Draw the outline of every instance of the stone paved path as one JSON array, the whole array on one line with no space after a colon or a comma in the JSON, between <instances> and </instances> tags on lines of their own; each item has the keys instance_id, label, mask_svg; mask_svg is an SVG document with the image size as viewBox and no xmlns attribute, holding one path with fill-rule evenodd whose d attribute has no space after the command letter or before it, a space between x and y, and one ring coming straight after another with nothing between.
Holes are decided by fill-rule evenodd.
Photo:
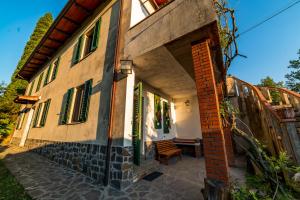
<instances>
[{"instance_id":1,"label":"stone paved path","mask_svg":"<svg viewBox=\"0 0 300 200\"><path fill-rule=\"evenodd\" d=\"M152 199L165 199L163 200L186 199L190 200L197 199L203 199L200 189L203 188L204 167L204 160L184 157L182 161L177 162L168 166L161 166L161 170L164 174L158 178L151 182L143 180L139 181L124 191L120 191L110 188L95 184L91 179L82 174L59 165L45 158L33 153L26 152L22 149L14 147L6 148L0 147L0 158L4 158L4 162L11 172L25 188L29 195L35 199L48 200L54 199L75 200L88 199L86 200L107 199L118 199L122 200L131 199L145 200Z\"/></svg>"}]
</instances>

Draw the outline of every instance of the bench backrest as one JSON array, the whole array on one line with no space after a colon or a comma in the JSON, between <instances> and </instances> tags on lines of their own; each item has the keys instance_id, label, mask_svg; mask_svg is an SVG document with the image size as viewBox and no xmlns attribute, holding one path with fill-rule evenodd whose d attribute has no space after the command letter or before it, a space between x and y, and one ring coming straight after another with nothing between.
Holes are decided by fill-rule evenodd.
<instances>
[{"instance_id":1,"label":"bench backrest","mask_svg":"<svg viewBox=\"0 0 300 200\"><path fill-rule=\"evenodd\" d=\"M168 140L162 140L164 141L160 141L156 142L157 149L158 153L162 152L166 152L167 151L177 149L177 147L172 141Z\"/></svg>"}]
</instances>

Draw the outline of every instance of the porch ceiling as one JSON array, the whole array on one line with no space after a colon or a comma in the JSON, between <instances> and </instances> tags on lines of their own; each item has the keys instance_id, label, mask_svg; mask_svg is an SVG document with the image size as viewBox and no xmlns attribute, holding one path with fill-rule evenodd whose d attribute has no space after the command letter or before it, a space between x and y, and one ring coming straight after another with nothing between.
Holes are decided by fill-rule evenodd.
<instances>
[{"instance_id":1,"label":"porch ceiling","mask_svg":"<svg viewBox=\"0 0 300 200\"><path fill-rule=\"evenodd\" d=\"M136 77L150 85L156 89L168 95L173 98L182 98L190 96L196 95L196 88L194 80L191 77L173 56L166 47L162 46L145 54L134 59Z\"/></svg>"}]
</instances>

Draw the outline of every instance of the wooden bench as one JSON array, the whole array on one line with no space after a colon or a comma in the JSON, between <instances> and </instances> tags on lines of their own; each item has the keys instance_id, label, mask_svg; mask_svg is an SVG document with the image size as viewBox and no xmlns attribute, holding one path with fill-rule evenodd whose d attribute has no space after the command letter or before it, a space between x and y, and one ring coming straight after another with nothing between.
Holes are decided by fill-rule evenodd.
<instances>
[{"instance_id":1,"label":"wooden bench","mask_svg":"<svg viewBox=\"0 0 300 200\"><path fill-rule=\"evenodd\" d=\"M174 156L178 156L181 160L182 158L182 153L181 149L177 148L177 147L172 141L168 140L162 140L164 141L160 141L156 142L157 152L158 156L158 160L161 162L159 163L166 162L164 163L168 165L168 159Z\"/></svg>"},{"instance_id":2,"label":"wooden bench","mask_svg":"<svg viewBox=\"0 0 300 200\"><path fill-rule=\"evenodd\" d=\"M196 158L200 158L203 154L203 149L202 140L200 139L188 139L174 138L173 141L176 146L178 146L178 148L182 149L182 153L185 154L191 154L195 156Z\"/></svg>"}]
</instances>

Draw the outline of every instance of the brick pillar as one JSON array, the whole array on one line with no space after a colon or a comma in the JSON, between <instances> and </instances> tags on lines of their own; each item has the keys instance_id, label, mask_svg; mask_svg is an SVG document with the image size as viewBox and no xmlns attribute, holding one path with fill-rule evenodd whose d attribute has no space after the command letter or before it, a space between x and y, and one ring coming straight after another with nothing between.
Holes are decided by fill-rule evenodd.
<instances>
[{"instance_id":1,"label":"brick pillar","mask_svg":"<svg viewBox=\"0 0 300 200\"><path fill-rule=\"evenodd\" d=\"M220 115L219 110L218 88L217 88L214 75L214 71L210 53L210 49L208 40L192 46L192 54L193 58L195 75L197 92L199 105L200 119L203 139L206 171L207 178L210 179L222 181L224 184L228 185L229 179L228 169L228 165L225 146L225 142L222 128Z\"/></svg>"},{"instance_id":2,"label":"brick pillar","mask_svg":"<svg viewBox=\"0 0 300 200\"><path fill-rule=\"evenodd\" d=\"M229 166L233 166L234 164L234 154L231 133L231 128L229 124L224 121L226 120L222 120L223 129L225 142L225 146L228 163ZM222 80L221 82L217 84L218 99L220 103L221 102L224 100L224 81ZM227 121L229 121L231 120L227 118Z\"/></svg>"}]
</instances>

